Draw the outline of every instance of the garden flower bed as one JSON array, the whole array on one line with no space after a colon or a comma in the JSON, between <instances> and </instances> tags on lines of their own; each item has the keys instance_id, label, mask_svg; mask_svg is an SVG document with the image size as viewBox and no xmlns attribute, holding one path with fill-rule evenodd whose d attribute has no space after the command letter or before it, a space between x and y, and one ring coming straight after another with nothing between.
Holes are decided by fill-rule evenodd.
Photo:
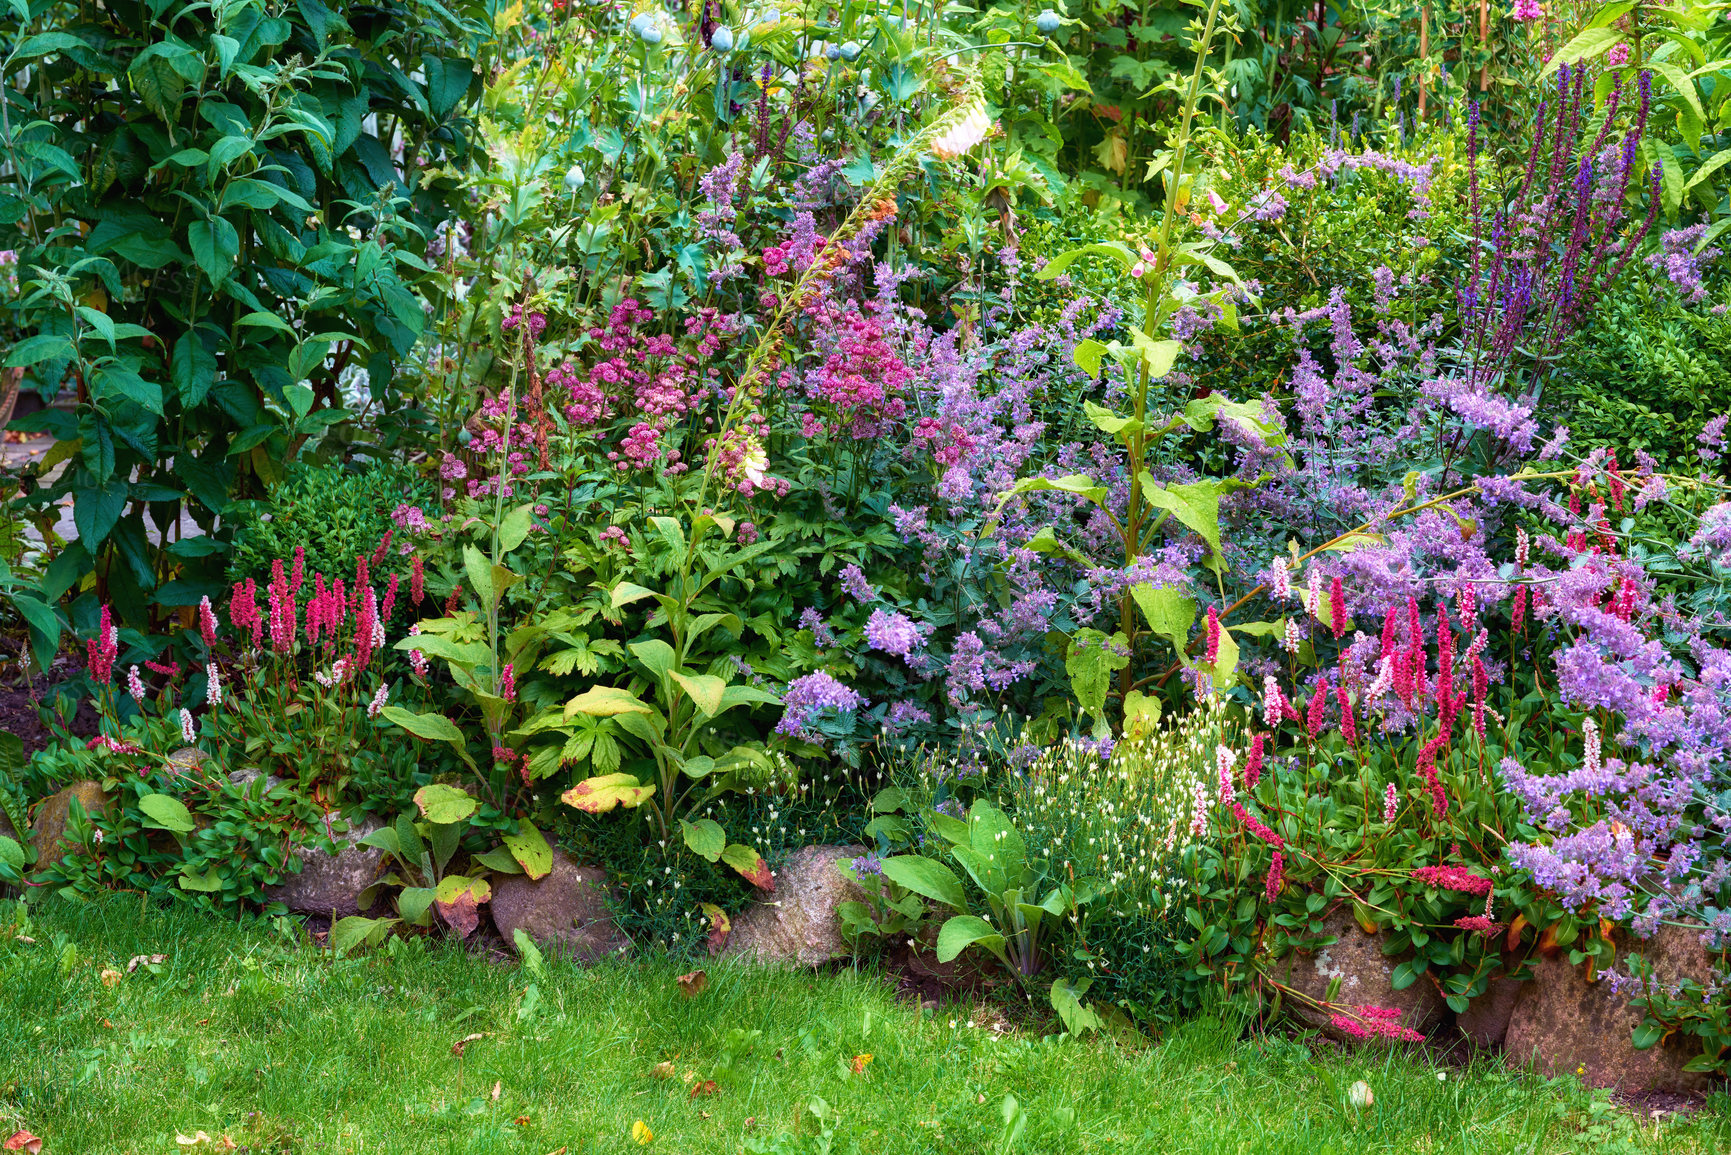
<instances>
[{"instance_id":1,"label":"garden flower bed","mask_svg":"<svg viewBox=\"0 0 1731 1155\"><path fill-rule=\"evenodd\" d=\"M512 961L517 1036L549 999L573 1017L604 981L644 990L677 973L697 1022L710 984L840 999L771 969L887 976L911 1006L1012 1008L1018 1047L1079 1047L1079 1067L1321 1052L1330 1103L1335 1075L1471 1054L1477 1088L1495 1064L1693 1107L1718 1102L1731 1062L1731 633L1731 481L1723 466L1731 397L1731 23L1712 5L1287 13L1220 4L1121 13L1095 5L627 4L196 6L164 0L149 27L57 3L5 15L0 236L8 386L61 400L8 426L54 440L8 476L0 624L33 727L0 739L0 886L13 927L87 927L77 907L273 927L288 968L315 934L326 981L469 951ZM781 1151L849 1132L845 1108L821 1093L771 1105L781 1129L683 1140ZM992 1093L1002 1146L1056 1144L1080 1109ZM1593 1130L1599 1098L1508 1124L1489 1145ZM1365 1134L1375 1078L1302 1125ZM715 1070L745 1065L757 1028L729 1019ZM647 1143L615 1105L597 1144ZM898 1046L947 1046L913 1010ZM967 1145L882 1122L909 1150ZM57 998L38 955L0 942ZM0 1071L0 1111L32 1114ZM468 1095L500 1137L505 1109Z\"/></svg>"}]
</instances>

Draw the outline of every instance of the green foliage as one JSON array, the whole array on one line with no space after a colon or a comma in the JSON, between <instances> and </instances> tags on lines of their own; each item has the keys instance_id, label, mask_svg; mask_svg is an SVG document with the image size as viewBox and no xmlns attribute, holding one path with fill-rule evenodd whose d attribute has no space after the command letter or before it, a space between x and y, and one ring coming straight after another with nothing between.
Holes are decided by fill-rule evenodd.
<instances>
[{"instance_id":1,"label":"green foliage","mask_svg":"<svg viewBox=\"0 0 1731 1155\"><path fill-rule=\"evenodd\" d=\"M275 11L258 0L205 4L168 0L126 17L53 2L9 6L0 22L5 40L5 178L0 183L0 246L18 251L20 293L6 304L17 340L5 364L26 371L28 384L49 395L72 387L76 411L43 410L20 426L54 434L69 468L22 499L30 510L71 498L79 536L48 566L41 591L50 604L73 592L72 621L86 627L107 600L124 622L141 624L220 592L226 537L220 520L236 495L282 480L285 465L315 438L350 439L356 389L384 410L375 427L388 440L399 440L414 422L394 379L424 329L424 310L412 287L429 268L421 257L427 227L443 215L451 184L414 176L421 161L466 158L466 113L479 88L472 62L479 26L434 3L352 8L346 16L314 0ZM200 538L155 532L185 515L205 532Z\"/></svg>"},{"instance_id":2,"label":"green foliage","mask_svg":"<svg viewBox=\"0 0 1731 1155\"><path fill-rule=\"evenodd\" d=\"M267 583L273 561L291 562L297 548L305 549L305 572L309 575L321 572L331 579L352 575L357 557L371 559L387 531L393 530L391 511L400 504L421 505L431 497L431 486L419 480L411 470L389 458L354 467L298 461L289 468L286 478L261 499L234 503L227 519L234 529L228 573L232 581L253 577L261 588ZM404 572L406 567L399 552L393 549L369 567L375 577Z\"/></svg>"},{"instance_id":3,"label":"green foliage","mask_svg":"<svg viewBox=\"0 0 1731 1155\"><path fill-rule=\"evenodd\" d=\"M113 889L141 892L158 901L185 903L230 914L269 905L263 891L301 868L286 851L291 842L319 853L334 844L325 835L324 810L309 797L260 777L231 780L223 767L208 759L195 763L158 754L124 755L74 742L49 747L35 756L24 775L31 794L45 795L73 781L99 781L110 800L105 809L91 814L74 798L70 803L65 835L71 849L32 878L64 896L87 901ZM177 724L167 719L141 717L118 737L146 751L170 751L181 745ZM330 828L339 835L345 827L339 818Z\"/></svg>"},{"instance_id":4,"label":"green foliage","mask_svg":"<svg viewBox=\"0 0 1731 1155\"><path fill-rule=\"evenodd\" d=\"M1573 445L1617 450L1620 464L1633 464L1636 450L1652 455L1660 470L1691 474L1699 469L1696 438L1707 421L1731 411L1731 315L1715 315L1709 308L1685 306L1664 286L1636 276L1627 282L1627 289L1600 303L1593 324L1584 328L1564 352L1562 363L1553 376L1559 422L1569 427ZM1721 275L1716 298L1722 300L1731 289Z\"/></svg>"}]
</instances>

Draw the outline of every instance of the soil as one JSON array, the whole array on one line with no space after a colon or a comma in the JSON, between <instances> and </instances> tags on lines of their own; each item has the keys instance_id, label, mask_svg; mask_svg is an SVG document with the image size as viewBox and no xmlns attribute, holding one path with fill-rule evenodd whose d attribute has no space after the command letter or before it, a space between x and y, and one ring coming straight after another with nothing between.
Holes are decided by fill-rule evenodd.
<instances>
[{"instance_id":1,"label":"soil","mask_svg":"<svg viewBox=\"0 0 1731 1155\"><path fill-rule=\"evenodd\" d=\"M0 636L0 731L12 733L22 741L24 757L28 758L54 740L51 732L41 719L39 704L51 700L51 688L75 676L82 666L75 658L65 654L56 657L46 674L31 678L26 675L20 653L28 644L28 640ZM80 701L71 720L70 733L81 738L96 735L99 716L89 699Z\"/></svg>"}]
</instances>

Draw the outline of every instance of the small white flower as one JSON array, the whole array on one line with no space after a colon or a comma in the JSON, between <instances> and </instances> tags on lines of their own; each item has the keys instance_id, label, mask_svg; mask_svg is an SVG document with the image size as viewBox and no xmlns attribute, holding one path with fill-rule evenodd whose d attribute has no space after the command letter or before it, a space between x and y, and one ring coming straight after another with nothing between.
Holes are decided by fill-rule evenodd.
<instances>
[{"instance_id":1,"label":"small white flower","mask_svg":"<svg viewBox=\"0 0 1731 1155\"><path fill-rule=\"evenodd\" d=\"M180 708L179 713L183 737L187 745L196 742L197 733L191 713L186 708Z\"/></svg>"},{"instance_id":2,"label":"small white flower","mask_svg":"<svg viewBox=\"0 0 1731 1155\"><path fill-rule=\"evenodd\" d=\"M206 670L207 678L207 701L212 708L219 707L222 703L222 689L220 672L216 662L208 663Z\"/></svg>"}]
</instances>

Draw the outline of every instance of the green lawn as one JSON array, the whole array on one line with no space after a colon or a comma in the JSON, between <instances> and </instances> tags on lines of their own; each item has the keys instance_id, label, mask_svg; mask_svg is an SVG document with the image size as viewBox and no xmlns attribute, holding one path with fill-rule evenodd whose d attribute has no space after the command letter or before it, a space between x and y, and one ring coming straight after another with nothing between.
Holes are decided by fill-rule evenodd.
<instances>
[{"instance_id":1,"label":"green lawn","mask_svg":"<svg viewBox=\"0 0 1731 1155\"><path fill-rule=\"evenodd\" d=\"M992 1031L965 1005L924 1013L894 1000L892 988L870 970L818 976L709 965L706 991L682 995L675 965L657 960L585 970L549 962L540 977L445 946L414 943L340 960L265 924L238 927L183 913L143 912L135 899L119 898L95 908L0 906L0 1138L23 1126L46 1140L45 1154L183 1152L176 1135L269 1152L615 1152L640 1150L631 1133L638 1119L653 1133L651 1152L1280 1152L1326 1153L1720 1151L1731 1141L1731 1119L1720 1108L1683 1123L1640 1120L1568 1082L1548 1083L1486 1064L1442 1077L1422 1058L1387 1052L1323 1058L1284 1038L1239 1042L1217 1024L1197 1022L1144 1049ZM1351 1106L1349 1088L1363 1079L1375 1095L1369 1109ZM165 958L124 973L135 955Z\"/></svg>"}]
</instances>

